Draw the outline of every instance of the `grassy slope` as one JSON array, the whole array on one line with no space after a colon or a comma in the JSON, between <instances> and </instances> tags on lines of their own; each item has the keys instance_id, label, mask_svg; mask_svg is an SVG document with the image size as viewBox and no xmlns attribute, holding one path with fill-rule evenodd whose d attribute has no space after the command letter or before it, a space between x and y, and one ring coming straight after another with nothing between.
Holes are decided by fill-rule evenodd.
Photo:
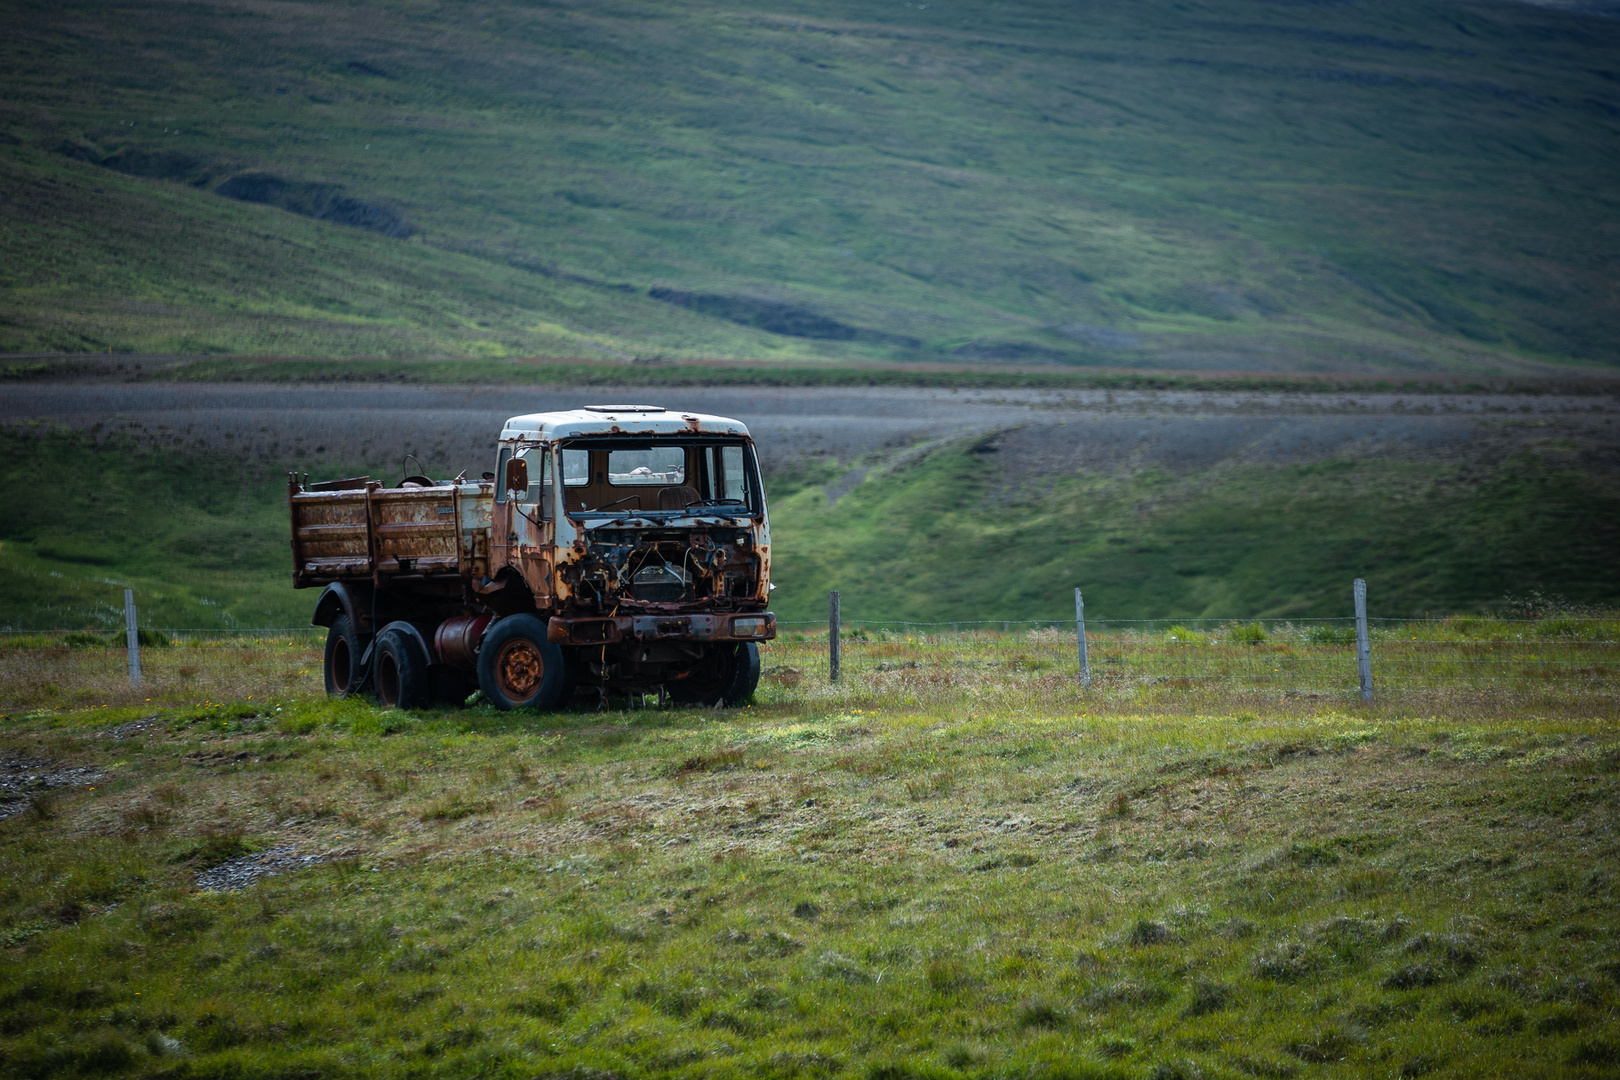
<instances>
[{"instance_id":1,"label":"grassy slope","mask_svg":"<svg viewBox=\"0 0 1620 1080\"><path fill-rule=\"evenodd\" d=\"M1620 597L1620 582L1609 555L1619 541L1620 491L1607 479L1528 454L1474 474L1463 466L1380 460L1231 468L1179 476L1148 471L1125 480L1086 476L1058 481L1047 494L1002 502L991 463L962 447L937 454L896 476L871 476L830 508L819 486L778 494L772 515L779 528L777 609L786 620L825 617L825 590L838 587L848 619L1064 619L1072 610L1072 587L1082 586L1092 619L1346 615L1351 578L1366 577L1378 615L1471 609L1509 593L1560 593L1595 603Z\"/></svg>"},{"instance_id":2,"label":"grassy slope","mask_svg":"<svg viewBox=\"0 0 1620 1080\"><path fill-rule=\"evenodd\" d=\"M1577 471L1551 450L1486 468L1379 460L1233 468L1178 477L1152 471L1118 478L1075 476L1042 491L1003 497L990 456L952 445L900 469L880 467L830 508L822 484L837 477L813 462L773 481L775 609L784 620L824 619L827 589L841 589L845 617L902 619L1068 618L1072 586L1083 586L1093 618L1344 615L1352 576L1368 578L1376 615L1464 610L1535 590L1593 604L1620 599L1612 552L1620 547L1620 496L1609 473ZM265 463L178 448L142 449L119 436L96 448L86 436L39 433L0 435L0 482L21 491L41 477L78 478L61 496L16 501L0 527L0 561L9 582L0 595L0 625L27 629L121 624L122 588L136 588L146 626L293 626L303 624L313 597L288 584L283 476Z\"/></svg>"},{"instance_id":3,"label":"grassy slope","mask_svg":"<svg viewBox=\"0 0 1620 1080\"><path fill-rule=\"evenodd\" d=\"M829 508L821 486L779 487L775 502L777 609L785 619L825 618L825 590L839 588L846 618L1072 618L1072 588L1082 586L1091 618L1343 616L1348 612L1351 578L1367 578L1376 614L1393 616L1464 609L1535 590L1593 602L1620 598L1620 580L1610 555L1620 541L1620 493L1612 476L1565 465L1558 454L1525 454L1490 468L1395 460L1343 460L1301 465L1224 467L1178 477L1150 470L1121 479L1089 475L1059 480L1039 493L1005 498L992 463L969 448L955 446L896 473L872 475Z\"/></svg>"},{"instance_id":4,"label":"grassy slope","mask_svg":"<svg viewBox=\"0 0 1620 1080\"><path fill-rule=\"evenodd\" d=\"M8 4L0 114L0 347L16 350L127 350L479 356L518 354L936 358L977 341L977 355L1174 367L1532 369L1537 360L1615 362L1611 249L1617 108L1610 62L1620 29L1601 19L1505 2L1376 3L1292 10L1261 3L1017 3L964 12L951 6L620 3L586 8L285 5L273 8ZM399 211L420 231L405 241L224 200L202 188L241 167L334 184ZM791 301L873 333L848 343L784 337L648 299L650 286ZM170 180L130 178L56 153L65 142L101 156L128 149L191 158Z\"/></svg>"},{"instance_id":5,"label":"grassy slope","mask_svg":"<svg viewBox=\"0 0 1620 1080\"><path fill-rule=\"evenodd\" d=\"M0 528L0 565L6 577L0 626L19 628L122 626L123 588L135 588L143 625L169 627L289 627L307 623L311 600L291 588L284 475L258 462L171 446L138 448L132 441L116 437L96 446L91 436L35 433L0 435L4 451L3 481L17 491L32 490L38 497L13 500Z\"/></svg>"},{"instance_id":6,"label":"grassy slope","mask_svg":"<svg viewBox=\"0 0 1620 1080\"><path fill-rule=\"evenodd\" d=\"M875 695L864 690L776 699L722 718L665 712L532 719L484 711L418 716L326 701L106 710L7 720L0 747L34 759L101 770L92 787L63 788L0 826L0 1070L21 1078L103 1074L182 1077L958 1077L1606 1077L1619 1060L1613 890L1619 751L1608 725L1538 703L1485 707L1290 712L1187 693L1079 699L1071 685ZM230 894L196 893L195 873L235 853L272 843L334 860ZM98 732L140 715L153 726L115 741Z\"/></svg>"}]
</instances>

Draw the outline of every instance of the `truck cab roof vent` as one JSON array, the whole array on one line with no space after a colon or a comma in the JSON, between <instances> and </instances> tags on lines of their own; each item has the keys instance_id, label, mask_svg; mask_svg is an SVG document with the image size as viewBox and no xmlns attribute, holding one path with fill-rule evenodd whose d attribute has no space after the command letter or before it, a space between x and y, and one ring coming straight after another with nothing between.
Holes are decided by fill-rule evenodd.
<instances>
[{"instance_id":1,"label":"truck cab roof vent","mask_svg":"<svg viewBox=\"0 0 1620 1080\"><path fill-rule=\"evenodd\" d=\"M646 405L587 405L583 407L587 411L602 413L654 413L668 411L661 407Z\"/></svg>"}]
</instances>

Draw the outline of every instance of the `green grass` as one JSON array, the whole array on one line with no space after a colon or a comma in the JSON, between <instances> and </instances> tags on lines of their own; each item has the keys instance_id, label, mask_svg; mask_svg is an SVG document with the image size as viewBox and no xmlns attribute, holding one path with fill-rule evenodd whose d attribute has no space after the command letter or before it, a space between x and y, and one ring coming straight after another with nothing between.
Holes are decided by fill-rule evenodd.
<instances>
[{"instance_id":1,"label":"green grass","mask_svg":"<svg viewBox=\"0 0 1620 1080\"><path fill-rule=\"evenodd\" d=\"M146 634L141 655L142 681L131 685L121 635L79 632L0 634L0 710L16 712L136 705L157 708L201 701L205 710L224 709L224 702L322 693L322 628L277 633ZM1550 611L1540 617L1377 620L1370 627L1374 696L1392 694L1403 701L1532 695L1547 709L1612 697L1620 671L1620 619L1611 611L1573 616ZM1356 700L1359 691L1352 620L1228 622L1193 631L1182 625L1092 621L1086 626L1091 685L1110 694L1157 687L1325 702ZM1074 626L1059 623L1042 627L968 626L966 633L935 627L877 628L865 623L845 626L841 639L842 676L898 694L985 682L1003 687L1074 677L1078 661ZM827 683L831 659L825 629L786 628L778 639L761 647L766 684L787 689ZM699 756L680 765L688 772L737 763L727 756ZM432 811L438 817L464 816L465 805L453 800ZM593 707L598 699L587 689L579 701Z\"/></svg>"},{"instance_id":2,"label":"green grass","mask_svg":"<svg viewBox=\"0 0 1620 1080\"><path fill-rule=\"evenodd\" d=\"M1209 370L1546 373L1619 360L1607 269L1618 100L1609 63L1620 31L1604 19L1524 4L1377 1L1350 8L1114 1L1086 7L1036 0L964 10L949 5L617 3L589 7L365 5L263 9L12 3L7 9L0 145L6 228L0 231L0 349L481 359L515 356L741 358L762 362L939 360ZM331 186L402 216L414 232L398 238L221 197L212 188L243 172Z\"/></svg>"},{"instance_id":3,"label":"green grass","mask_svg":"<svg viewBox=\"0 0 1620 1080\"><path fill-rule=\"evenodd\" d=\"M1176 475L1151 469L1108 476L1086 472L1008 491L1000 487L993 454L975 441L877 459L863 481L830 505L825 491L843 467L808 458L771 479L774 609L785 622L825 619L827 590L838 588L849 620L1069 619L1074 586L1083 587L1092 619L1169 618L1338 617L1348 613L1350 579L1367 578L1376 616L1474 611L1534 591L1592 605L1620 601L1613 551L1620 547L1620 495L1608 471L1575 466L1562 442L1532 449L1494 465L1375 458L1300 465L1254 465ZM0 482L32 491L42 477L75 479L60 496L17 500L0 525L0 562L8 581L0 595L0 625L14 630L122 626L122 590L135 588L144 626L159 627L291 627L305 624L314 596L290 588L283 475L278 464L156 440L68 433L35 426L0 432ZM325 475L350 475L339 461L301 462Z\"/></svg>"},{"instance_id":4,"label":"green grass","mask_svg":"<svg viewBox=\"0 0 1620 1080\"><path fill-rule=\"evenodd\" d=\"M123 589L134 588L145 627L292 627L307 623L311 602L291 589L284 472L265 460L196 450L177 436L144 446L127 437L57 431L35 424L0 433L6 480L38 495L15 501L0 528L0 563L6 578L0 624L10 629L122 627Z\"/></svg>"},{"instance_id":5,"label":"green grass","mask_svg":"<svg viewBox=\"0 0 1620 1080\"><path fill-rule=\"evenodd\" d=\"M1620 495L1610 474L1568 465L1558 447L1520 454L1492 466L1373 458L1294 465L1227 466L1177 475L1151 468L1112 476L1093 472L1031 480L1021 489L1006 490L985 442L969 442L878 467L830 506L825 490L842 468L808 465L772 486L773 577L781 586L772 604L785 621L825 618L826 590L839 588L848 619L1072 619L1072 588L1083 587L1089 619L1344 616L1350 612L1350 580L1365 577L1375 614L1398 617L1473 609L1531 589L1602 604L1620 597L1620 582L1608 553L1619 543Z\"/></svg>"},{"instance_id":6,"label":"green grass","mask_svg":"<svg viewBox=\"0 0 1620 1080\"><path fill-rule=\"evenodd\" d=\"M1063 679L895 692L872 682L769 690L748 710L509 716L482 709L413 715L297 698L157 710L151 727L115 741L97 735L154 707L9 718L0 733L6 752L99 769L94 784L58 790L49 809L0 822L0 1061L9 1075L782 1077L1603 1076L1620 1056L1612 892L1620 757L1601 702L1423 700L1350 712L1271 699L1137 688L1084 695ZM234 893L197 893L194 875L224 852L277 844L329 860Z\"/></svg>"}]
</instances>

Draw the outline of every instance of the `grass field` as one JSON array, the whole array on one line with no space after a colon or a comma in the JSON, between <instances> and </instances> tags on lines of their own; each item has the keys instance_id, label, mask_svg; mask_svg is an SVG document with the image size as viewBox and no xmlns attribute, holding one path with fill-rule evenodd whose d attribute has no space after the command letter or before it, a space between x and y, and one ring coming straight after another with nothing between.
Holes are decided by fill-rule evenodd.
<instances>
[{"instance_id":1,"label":"grass field","mask_svg":"<svg viewBox=\"0 0 1620 1080\"><path fill-rule=\"evenodd\" d=\"M124 631L10 632L0 634L0 709L11 712L235 700L270 695L306 696L322 693L323 627L262 631L140 632L141 683L130 683ZM1620 622L1613 611L1579 614L1521 609L1515 616L1369 620L1372 679L1379 696L1392 695L1400 702L1535 700L1539 709L1612 705L1620 688ZM1354 620L1102 621L1093 617L1086 627L1089 685L1110 695L1148 691L1239 693L1307 702L1342 703L1359 699ZM842 677L887 694L909 694L921 688L1036 685L1078 672L1076 627L1062 621L1046 625L843 625L840 648ZM786 689L829 682L831 663L827 629L784 624L780 638L761 647L767 684ZM594 691L582 690L576 705L596 708Z\"/></svg>"},{"instance_id":2,"label":"grass field","mask_svg":"<svg viewBox=\"0 0 1620 1080\"><path fill-rule=\"evenodd\" d=\"M1203 370L1542 373L1617 362L1611 267L1617 134L1613 19L1503 0L1376 1L1347 6L1119 1L1084 6L1035 0L993 6L681 3L298 6L42 4L16 0L0 48L0 350L475 359L543 355L593 359L734 357L760 362L941 360Z\"/></svg>"},{"instance_id":3,"label":"grass field","mask_svg":"<svg viewBox=\"0 0 1620 1080\"><path fill-rule=\"evenodd\" d=\"M482 708L414 714L323 700L271 677L221 696L176 690L151 702L14 714L0 722L0 776L10 816L0 822L0 1068L14 1076L1013 1077L1607 1076L1620 1064L1614 889L1620 780L1612 689L1516 688L1484 696L1441 687L1360 704L1124 678L1080 691L1070 672L1005 679L977 673L857 672L837 686L777 670L752 706L720 713L651 710L513 717ZM257 860L280 859L285 872L237 891L198 888Z\"/></svg>"}]
</instances>

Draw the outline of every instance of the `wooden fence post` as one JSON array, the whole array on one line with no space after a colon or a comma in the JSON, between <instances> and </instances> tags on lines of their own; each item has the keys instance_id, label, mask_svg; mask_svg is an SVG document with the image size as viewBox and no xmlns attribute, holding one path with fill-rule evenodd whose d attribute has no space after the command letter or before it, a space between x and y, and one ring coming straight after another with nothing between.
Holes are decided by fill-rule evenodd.
<instances>
[{"instance_id":1,"label":"wooden fence post","mask_svg":"<svg viewBox=\"0 0 1620 1080\"><path fill-rule=\"evenodd\" d=\"M1373 690L1369 639L1366 609L1366 582L1359 578L1353 581L1353 591L1356 626L1356 637L1359 683L1361 700L1366 703L1371 703L1373 699Z\"/></svg>"},{"instance_id":2,"label":"wooden fence post","mask_svg":"<svg viewBox=\"0 0 1620 1080\"><path fill-rule=\"evenodd\" d=\"M830 593L829 633L829 680L833 683L838 682L840 673L840 623L841 619L839 591L833 589Z\"/></svg>"},{"instance_id":3,"label":"wooden fence post","mask_svg":"<svg viewBox=\"0 0 1620 1080\"><path fill-rule=\"evenodd\" d=\"M132 686L141 686L142 678L139 651L139 640L137 624L137 612L132 589L125 589L125 609L128 676Z\"/></svg>"},{"instance_id":4,"label":"wooden fence post","mask_svg":"<svg viewBox=\"0 0 1620 1080\"><path fill-rule=\"evenodd\" d=\"M1076 587L1075 594L1076 618L1079 672L1082 687L1090 688L1091 680L1088 660L1084 616L1083 601L1081 589Z\"/></svg>"}]
</instances>

